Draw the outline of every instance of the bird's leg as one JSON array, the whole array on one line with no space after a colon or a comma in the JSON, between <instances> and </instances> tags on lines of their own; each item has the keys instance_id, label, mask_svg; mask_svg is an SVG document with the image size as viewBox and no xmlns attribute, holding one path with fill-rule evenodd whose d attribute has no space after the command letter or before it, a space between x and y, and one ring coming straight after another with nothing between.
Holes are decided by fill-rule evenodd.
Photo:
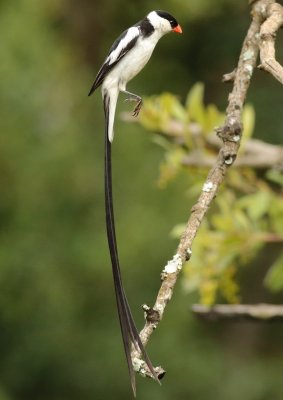
<instances>
[{"instance_id":1,"label":"bird's leg","mask_svg":"<svg viewBox=\"0 0 283 400\"><path fill-rule=\"evenodd\" d=\"M129 96L129 97L124 100L127 101L135 101L137 103L135 108L134 108L132 116L137 117L141 109L142 105L142 99L141 97L137 95L132 93L125 90L121 91Z\"/></svg>"}]
</instances>

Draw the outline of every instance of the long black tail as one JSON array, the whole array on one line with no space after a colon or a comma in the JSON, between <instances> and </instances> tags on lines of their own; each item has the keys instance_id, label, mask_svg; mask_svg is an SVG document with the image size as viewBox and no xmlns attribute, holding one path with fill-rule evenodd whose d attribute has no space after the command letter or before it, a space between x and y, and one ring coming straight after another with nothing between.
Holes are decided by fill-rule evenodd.
<instances>
[{"instance_id":1,"label":"long black tail","mask_svg":"<svg viewBox=\"0 0 283 400\"><path fill-rule=\"evenodd\" d=\"M109 104L110 106L109 96L105 93L104 100L105 124L105 197L106 219L107 234L111 260L117 306L122 336L127 362L131 383L134 395L136 395L135 373L132 364L131 353L132 343L138 351L140 351L148 367L155 379L159 382L159 380L150 360L145 350L134 322L126 296L123 286L117 248L115 229L114 218L112 192L112 179L111 156L111 143L108 136Z\"/></svg>"}]
</instances>

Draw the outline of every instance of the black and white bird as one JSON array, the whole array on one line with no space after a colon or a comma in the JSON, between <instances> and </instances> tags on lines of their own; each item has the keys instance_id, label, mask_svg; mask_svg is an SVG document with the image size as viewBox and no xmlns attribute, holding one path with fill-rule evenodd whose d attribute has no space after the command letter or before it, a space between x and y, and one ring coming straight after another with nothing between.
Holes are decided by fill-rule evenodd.
<instances>
[{"instance_id":1,"label":"black and white bird","mask_svg":"<svg viewBox=\"0 0 283 400\"><path fill-rule=\"evenodd\" d=\"M159 379L145 350L134 322L123 286L117 248L114 220L112 193L111 147L114 135L113 129L116 106L119 92L123 92L128 96L127 100L135 101L137 103L133 113L134 117L138 115L142 105L142 99L141 97L126 90L127 83L139 73L149 60L156 45L160 38L171 31L182 33L182 29L174 17L165 11L156 10L151 12L143 19L122 33L118 39L114 42L105 60L98 73L89 93L90 96L101 84L105 116L105 196L106 218L107 233L113 273L115 292L120 324L127 362L132 386L134 394L136 394L135 375L131 357L132 345L141 353L145 362L154 378L159 382Z\"/></svg>"}]
</instances>

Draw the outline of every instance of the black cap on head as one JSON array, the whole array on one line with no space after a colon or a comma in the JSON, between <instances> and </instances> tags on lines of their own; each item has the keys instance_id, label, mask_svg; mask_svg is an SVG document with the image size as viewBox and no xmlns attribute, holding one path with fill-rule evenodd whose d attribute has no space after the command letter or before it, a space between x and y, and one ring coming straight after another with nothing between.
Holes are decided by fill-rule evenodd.
<instances>
[{"instance_id":1,"label":"black cap on head","mask_svg":"<svg viewBox=\"0 0 283 400\"><path fill-rule=\"evenodd\" d=\"M174 17L170 14L164 11L160 10L156 10L156 12L160 17L165 19L168 20L172 28L173 29L178 26L178 23Z\"/></svg>"}]
</instances>

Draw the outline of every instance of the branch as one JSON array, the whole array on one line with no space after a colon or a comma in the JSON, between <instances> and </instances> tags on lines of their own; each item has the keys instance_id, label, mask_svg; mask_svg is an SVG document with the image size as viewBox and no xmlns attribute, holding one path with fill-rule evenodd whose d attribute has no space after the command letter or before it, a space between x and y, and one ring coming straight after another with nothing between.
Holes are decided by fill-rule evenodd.
<instances>
[{"instance_id":1,"label":"branch","mask_svg":"<svg viewBox=\"0 0 283 400\"><path fill-rule=\"evenodd\" d=\"M236 158L234 166L239 168L246 167L257 169L264 169L275 168L283 171L283 146L271 144L258 139L251 139L253 138L247 140L241 154ZM182 161L182 166L193 167L211 168L215 162L216 156L209 156L198 149L196 150L190 150L187 155L185 155ZM186 144L182 136L184 131L184 125L183 123L176 120L169 120L167 125L169 134L167 132L165 136L161 131L159 134L164 136L171 142L185 146ZM185 128L195 137L205 140L205 146L208 148L212 148L215 150L219 150L221 146L221 143L217 137L213 134L204 137L201 127L195 123L190 123ZM125 112L121 114L123 120L129 122L137 122L136 118L132 117L131 113Z\"/></svg>"},{"instance_id":2,"label":"branch","mask_svg":"<svg viewBox=\"0 0 283 400\"><path fill-rule=\"evenodd\" d=\"M283 24L283 8L280 4L272 2L267 8L267 18L261 27L260 32L260 40L259 42L261 63L259 67L273 75L282 85L283 83L283 67L276 61L275 54L275 46L276 34L279 29Z\"/></svg>"},{"instance_id":3,"label":"branch","mask_svg":"<svg viewBox=\"0 0 283 400\"><path fill-rule=\"evenodd\" d=\"M246 320L265 321L271 322L272 321L283 321L283 306L281 305L262 304L252 305L238 304L240 305L225 305L219 304L211 307L198 304L194 304L192 308L193 313L202 318L207 320L240 319Z\"/></svg>"},{"instance_id":4,"label":"branch","mask_svg":"<svg viewBox=\"0 0 283 400\"><path fill-rule=\"evenodd\" d=\"M185 262L189 260L191 256L191 250L192 244L202 221L223 180L228 169L235 161L241 140L242 130L241 118L243 106L254 68L256 64L258 53L258 37L262 20L261 11L267 0L259 0L252 5L252 20L243 44L233 82L233 88L229 96L225 122L223 126L217 130L217 134L222 139L223 144L220 150L215 164L210 171L204 185L201 193L197 202L191 209L191 214L177 249L176 253L170 261L165 266L161 274L161 278L162 282L153 308L144 305L146 317L146 323L140 334L141 339L144 345L147 344L153 332L157 327L163 316L166 307L172 296L174 287L178 276ZM146 364L142 362L140 353L136 349L132 349L132 359L135 370L143 375L151 376L150 372L146 370Z\"/></svg>"},{"instance_id":5,"label":"branch","mask_svg":"<svg viewBox=\"0 0 283 400\"><path fill-rule=\"evenodd\" d=\"M278 145L269 144L257 139L249 139L245 144L244 152L236 159L234 166L239 168L248 167L259 169L277 168L283 171L283 147ZM182 159L182 163L184 166L193 167L212 167L215 161L215 157L202 154L198 151L192 151ZM219 142L213 138L208 137L208 144L212 145L215 148L220 147Z\"/></svg>"}]
</instances>

